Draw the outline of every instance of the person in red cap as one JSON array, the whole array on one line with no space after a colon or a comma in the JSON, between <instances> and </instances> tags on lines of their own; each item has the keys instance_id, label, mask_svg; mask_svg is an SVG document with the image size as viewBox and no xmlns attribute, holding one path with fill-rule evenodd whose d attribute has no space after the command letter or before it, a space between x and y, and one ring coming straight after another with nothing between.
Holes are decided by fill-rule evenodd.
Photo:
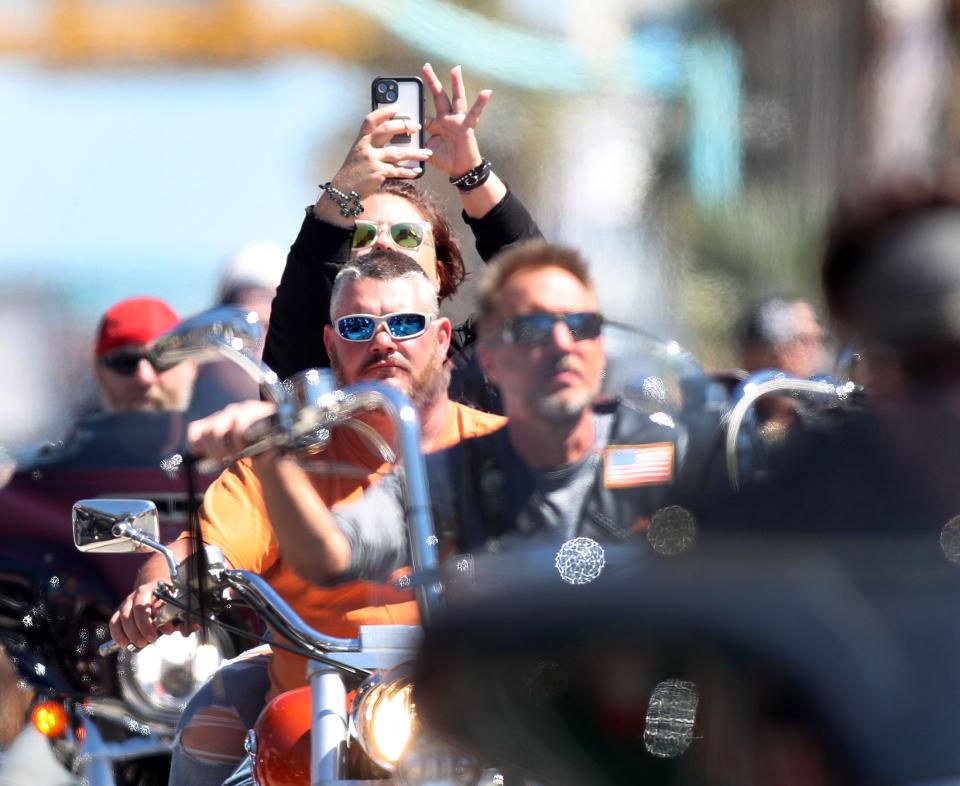
<instances>
[{"instance_id":1,"label":"person in red cap","mask_svg":"<svg viewBox=\"0 0 960 786\"><path fill-rule=\"evenodd\" d=\"M141 411L181 411L186 409L191 400L196 372L195 363L186 361L169 368L156 368L148 354L152 342L179 322L177 314L162 300L151 297L134 297L123 300L109 308L100 320L95 349L95 376L104 406L110 412Z\"/></svg>"}]
</instances>

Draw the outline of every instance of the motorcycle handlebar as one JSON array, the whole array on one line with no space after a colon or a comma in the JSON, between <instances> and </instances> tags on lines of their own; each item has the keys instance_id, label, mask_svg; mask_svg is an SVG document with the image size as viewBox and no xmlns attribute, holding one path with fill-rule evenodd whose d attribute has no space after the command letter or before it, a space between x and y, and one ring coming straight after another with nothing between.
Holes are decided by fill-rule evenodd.
<instances>
[{"instance_id":1,"label":"motorcycle handlebar","mask_svg":"<svg viewBox=\"0 0 960 786\"><path fill-rule=\"evenodd\" d=\"M845 403L856 390L856 385L850 382L841 384L817 379L803 379L783 376L765 379L749 385L750 379L743 385L744 395L728 413L725 452L728 478L732 487L738 490L740 486L740 475L737 448L740 429L748 412L764 396L787 393L794 394L803 394L822 397L828 404Z\"/></svg>"}]
</instances>

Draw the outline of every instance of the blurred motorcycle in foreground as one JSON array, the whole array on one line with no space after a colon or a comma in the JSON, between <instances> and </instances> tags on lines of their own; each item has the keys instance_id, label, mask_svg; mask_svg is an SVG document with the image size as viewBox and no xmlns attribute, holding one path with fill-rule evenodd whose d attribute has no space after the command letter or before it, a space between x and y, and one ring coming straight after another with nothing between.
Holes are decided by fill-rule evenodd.
<instances>
[{"instance_id":1,"label":"blurred motorcycle in foreground","mask_svg":"<svg viewBox=\"0 0 960 786\"><path fill-rule=\"evenodd\" d=\"M408 665L415 656L422 633L418 625L361 625L357 638L334 638L307 627L263 579L251 572L226 568L219 550L208 546L191 566L174 566L171 553L157 542L157 514L151 502L131 500L82 500L74 505L74 532L77 549L131 551L147 548L167 555L173 580L155 591L166 613L157 623L191 619L203 603L206 618L219 622L226 607L243 604L255 610L274 632L271 646L288 648L309 659L308 687L279 695L265 708L247 741L255 782L261 785L382 782L394 775L409 784L477 784L483 775L481 764L427 733L417 720ZM410 511L409 527L415 587L421 620L430 621L439 603L437 540L430 515L417 415L407 398L390 386L368 383L325 394L322 402L290 410L286 426L277 417L261 425L245 453L251 455L270 446L297 450L312 449L328 438L330 430L348 422L355 414L380 406L395 419Z\"/></svg>"},{"instance_id":2,"label":"blurred motorcycle in foreground","mask_svg":"<svg viewBox=\"0 0 960 786\"><path fill-rule=\"evenodd\" d=\"M156 551L167 554L172 580L156 589L165 611L159 622L211 623L210 630L222 628L227 611L243 605L253 609L272 630L271 646L291 649L309 660L308 687L281 695L267 706L247 741L255 779L261 785L381 781L401 772L408 783L478 783L479 764L454 752L422 731L410 698L412 687L405 665L413 659L421 635L419 626L399 625L362 626L356 639L333 638L306 626L264 580L250 572L225 568L221 554L209 547L197 552L187 566L177 566L159 540L156 511L148 501L88 499L74 505L74 543L80 551ZM420 579L406 580L414 589L422 622L431 619L439 602L437 540L431 519L416 409L391 386L369 383L337 391L323 372L309 371L283 386L268 369L244 353L246 327L222 310L196 317L157 340L155 350L160 360L189 359L202 363L227 357L247 369L277 406L276 414L250 428L244 457L274 447L297 454L320 454L334 428L352 428L387 460L394 461L393 449L354 417L372 408L383 409L396 424L397 443L409 500L409 526L413 571ZM168 462L190 473L194 462L179 455ZM195 468L211 474L223 467L201 460Z\"/></svg>"},{"instance_id":3,"label":"blurred motorcycle in foreground","mask_svg":"<svg viewBox=\"0 0 960 786\"><path fill-rule=\"evenodd\" d=\"M79 497L143 496L153 501L160 514L161 539L172 540L187 527L189 509L197 504L208 480L198 480L193 489L164 462L182 445L186 424L184 412L130 412L90 416L79 421L67 440L18 455L0 493L0 591L0 663L11 691L2 704L4 738L0 744L9 744L27 721L48 739L58 760L71 772L96 784L166 784L172 731L186 702L222 660L232 656L245 644L240 637L218 635L203 649L195 636L167 635L140 652L99 653L98 648L108 637L108 619L133 586L142 558L118 559L95 553L77 561L69 525L71 505ZM220 311L219 321L236 323L252 343L259 330L241 311ZM255 625L255 620L236 620L241 627Z\"/></svg>"}]
</instances>

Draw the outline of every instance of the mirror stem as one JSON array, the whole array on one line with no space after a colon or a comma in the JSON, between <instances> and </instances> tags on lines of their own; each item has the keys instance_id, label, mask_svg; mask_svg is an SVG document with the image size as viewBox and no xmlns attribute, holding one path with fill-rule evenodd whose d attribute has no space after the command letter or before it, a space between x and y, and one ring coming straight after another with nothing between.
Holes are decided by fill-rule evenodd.
<instances>
[{"instance_id":1,"label":"mirror stem","mask_svg":"<svg viewBox=\"0 0 960 786\"><path fill-rule=\"evenodd\" d=\"M170 573L171 581L175 581L177 576L177 566L176 561L171 551L162 544L150 538L134 526L128 520L114 524L112 528L112 534L116 537L125 537L150 548L162 554L167 561L168 569Z\"/></svg>"}]
</instances>

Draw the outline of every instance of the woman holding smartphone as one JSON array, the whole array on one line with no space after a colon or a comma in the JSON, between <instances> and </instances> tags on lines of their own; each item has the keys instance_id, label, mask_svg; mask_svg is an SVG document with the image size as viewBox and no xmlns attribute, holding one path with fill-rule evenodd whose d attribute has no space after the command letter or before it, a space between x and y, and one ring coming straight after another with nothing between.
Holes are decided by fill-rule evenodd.
<instances>
[{"instance_id":1,"label":"woman holding smartphone","mask_svg":"<svg viewBox=\"0 0 960 786\"><path fill-rule=\"evenodd\" d=\"M420 167L400 166L400 162L426 162L449 176L460 197L463 218L474 233L478 252L484 262L508 246L542 236L533 219L480 153L475 130L492 91L482 90L471 107L467 103L460 66L452 69L449 97L429 63L421 71L434 100L435 116L424 120L428 138L425 149L391 147L393 137L420 131L417 122L393 117L397 111L387 106L366 115L359 134L339 171L323 188L316 203L309 208L299 234L292 247L273 307L264 355L265 361L283 378L309 367L327 367L330 363L322 340L324 326L329 320L330 291L336 274L352 257L381 246L407 253L418 261L437 286L441 301L455 294L465 275L460 245L443 211L429 193L412 182L421 173ZM474 339L472 318L456 328L450 356L460 354ZM493 405L491 401L471 401L475 404Z\"/></svg>"}]
</instances>

